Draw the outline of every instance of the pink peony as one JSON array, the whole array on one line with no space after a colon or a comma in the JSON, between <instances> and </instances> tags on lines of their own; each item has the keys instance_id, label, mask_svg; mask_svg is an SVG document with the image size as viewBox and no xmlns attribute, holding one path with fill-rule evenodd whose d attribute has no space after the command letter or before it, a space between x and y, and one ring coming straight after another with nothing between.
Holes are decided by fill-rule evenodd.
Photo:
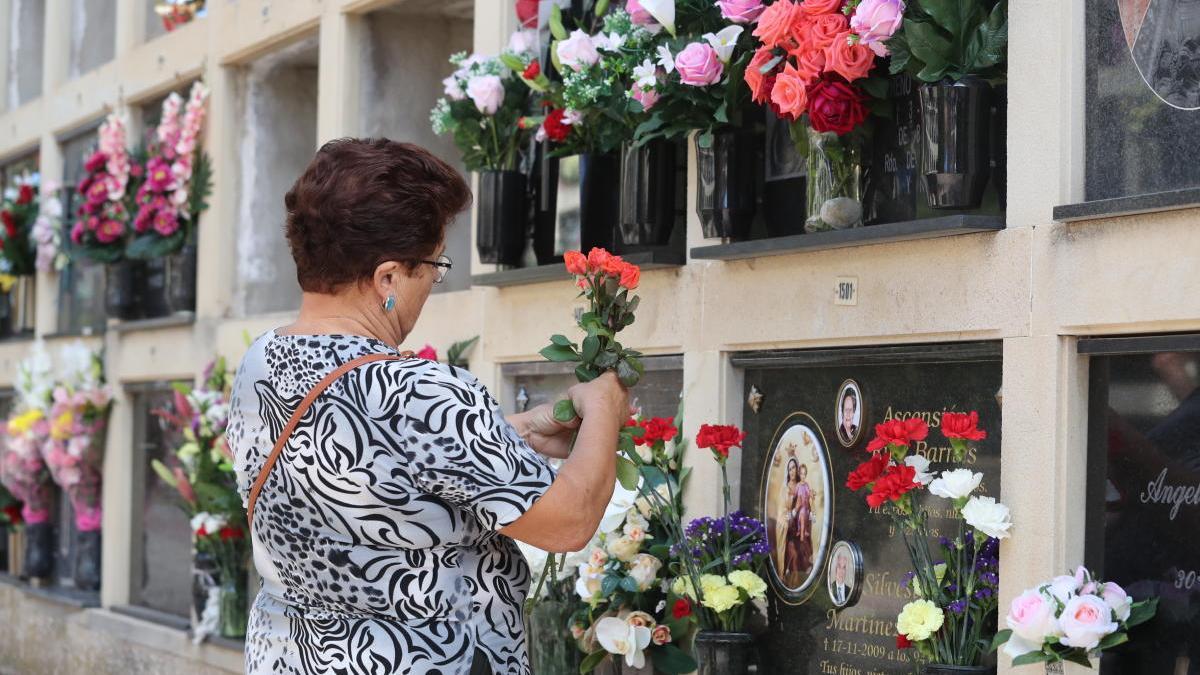
<instances>
[{"instance_id":1,"label":"pink peony","mask_svg":"<svg viewBox=\"0 0 1200 675\"><path fill-rule=\"evenodd\" d=\"M599 55L594 41L588 34L581 30L574 30L567 39L558 43L556 53L562 65L573 70L578 71L593 65L599 61Z\"/></svg>"},{"instance_id":2,"label":"pink peony","mask_svg":"<svg viewBox=\"0 0 1200 675\"><path fill-rule=\"evenodd\" d=\"M124 233L124 227L122 223L116 220L106 219L97 228L95 232L98 241L105 244L116 242Z\"/></svg>"},{"instance_id":3,"label":"pink peony","mask_svg":"<svg viewBox=\"0 0 1200 675\"><path fill-rule=\"evenodd\" d=\"M174 180L171 165L164 159L160 157L154 157L147 164L146 182L144 184L143 189L160 192L168 190Z\"/></svg>"},{"instance_id":4,"label":"pink peony","mask_svg":"<svg viewBox=\"0 0 1200 675\"><path fill-rule=\"evenodd\" d=\"M633 23L639 25L649 25L655 23L655 19L648 11L643 8L638 0L627 0L625 9L629 14Z\"/></svg>"},{"instance_id":5,"label":"pink peony","mask_svg":"<svg viewBox=\"0 0 1200 675\"><path fill-rule=\"evenodd\" d=\"M683 84L694 86L707 86L717 83L723 75L723 66L715 49L707 43L694 42L688 45L676 56L674 64Z\"/></svg>"},{"instance_id":6,"label":"pink peony","mask_svg":"<svg viewBox=\"0 0 1200 675\"><path fill-rule=\"evenodd\" d=\"M1066 604L1059 619L1059 624L1064 634L1060 641L1063 645L1090 650L1096 649L1103 638L1117 630L1119 626L1112 618L1113 611L1102 598L1092 595L1081 595L1073 598Z\"/></svg>"},{"instance_id":7,"label":"pink peony","mask_svg":"<svg viewBox=\"0 0 1200 675\"><path fill-rule=\"evenodd\" d=\"M165 237L170 236L178 230L179 224L177 216L175 212L171 210L158 211L153 220L153 228L159 234Z\"/></svg>"},{"instance_id":8,"label":"pink peony","mask_svg":"<svg viewBox=\"0 0 1200 675\"><path fill-rule=\"evenodd\" d=\"M491 116L495 114L503 102L505 93L503 84L499 76L493 75L482 75L473 78L468 82L467 93L475 104L477 109L484 115Z\"/></svg>"},{"instance_id":9,"label":"pink peony","mask_svg":"<svg viewBox=\"0 0 1200 675\"><path fill-rule=\"evenodd\" d=\"M661 97L660 93L654 88L645 89L635 84L632 89L632 97L640 103L644 110L650 110L657 102Z\"/></svg>"},{"instance_id":10,"label":"pink peony","mask_svg":"<svg viewBox=\"0 0 1200 675\"><path fill-rule=\"evenodd\" d=\"M765 9L762 0L716 0L716 4L720 9L724 18L735 23L744 24L753 23Z\"/></svg>"},{"instance_id":11,"label":"pink peony","mask_svg":"<svg viewBox=\"0 0 1200 675\"><path fill-rule=\"evenodd\" d=\"M84 170L89 174L95 172L104 166L107 162L106 156L100 152L95 152L89 157L84 166Z\"/></svg>"},{"instance_id":12,"label":"pink peony","mask_svg":"<svg viewBox=\"0 0 1200 675\"><path fill-rule=\"evenodd\" d=\"M438 356L436 350L431 345L427 344L415 355L419 358L432 361L438 361Z\"/></svg>"},{"instance_id":13,"label":"pink peony","mask_svg":"<svg viewBox=\"0 0 1200 675\"><path fill-rule=\"evenodd\" d=\"M850 20L850 27L859 36L862 43L868 45L877 54L886 55L887 51L883 43L892 37L901 24L904 16L905 4L903 0L862 0Z\"/></svg>"}]
</instances>

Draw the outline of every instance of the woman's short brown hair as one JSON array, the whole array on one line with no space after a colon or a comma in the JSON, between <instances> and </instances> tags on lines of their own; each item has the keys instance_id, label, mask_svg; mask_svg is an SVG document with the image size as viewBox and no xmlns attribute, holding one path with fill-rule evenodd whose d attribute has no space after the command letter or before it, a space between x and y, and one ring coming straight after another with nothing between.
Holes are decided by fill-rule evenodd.
<instances>
[{"instance_id":1,"label":"woman's short brown hair","mask_svg":"<svg viewBox=\"0 0 1200 675\"><path fill-rule=\"evenodd\" d=\"M471 195L468 186L456 170L421 147L384 139L346 139L326 142L284 198L287 211L286 236L296 265L299 284L305 292L330 293L348 284L371 278L377 265L393 260L406 263L411 267L432 256L444 238L445 227L452 218L469 206Z\"/></svg>"}]
</instances>

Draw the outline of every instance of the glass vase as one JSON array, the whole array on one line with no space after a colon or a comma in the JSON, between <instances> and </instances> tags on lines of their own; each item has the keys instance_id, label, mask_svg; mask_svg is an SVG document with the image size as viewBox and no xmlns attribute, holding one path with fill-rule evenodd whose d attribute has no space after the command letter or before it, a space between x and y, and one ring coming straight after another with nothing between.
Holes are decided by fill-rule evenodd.
<instances>
[{"instance_id":1,"label":"glass vase","mask_svg":"<svg viewBox=\"0 0 1200 675\"><path fill-rule=\"evenodd\" d=\"M544 599L534 604L528 615L529 628L528 639L530 661L533 672L539 675L573 675L578 672L582 654L572 638L568 628L572 613L572 606L566 602Z\"/></svg>"},{"instance_id":2,"label":"glass vase","mask_svg":"<svg viewBox=\"0 0 1200 675\"><path fill-rule=\"evenodd\" d=\"M701 630L695 637L695 653L698 665L697 675L747 675L752 659L754 638L751 634L743 632L730 632L711 630Z\"/></svg>"},{"instance_id":3,"label":"glass vase","mask_svg":"<svg viewBox=\"0 0 1200 675\"><path fill-rule=\"evenodd\" d=\"M236 573L223 573L220 582L220 604L219 633L221 637L233 639L241 639L245 637L248 620L247 605L247 576L243 570Z\"/></svg>"},{"instance_id":4,"label":"glass vase","mask_svg":"<svg viewBox=\"0 0 1200 675\"><path fill-rule=\"evenodd\" d=\"M807 161L807 216L804 230L811 233L860 227L863 223L862 184L862 167L863 155L860 143L848 135L840 136L832 132L818 132L810 128Z\"/></svg>"}]
</instances>

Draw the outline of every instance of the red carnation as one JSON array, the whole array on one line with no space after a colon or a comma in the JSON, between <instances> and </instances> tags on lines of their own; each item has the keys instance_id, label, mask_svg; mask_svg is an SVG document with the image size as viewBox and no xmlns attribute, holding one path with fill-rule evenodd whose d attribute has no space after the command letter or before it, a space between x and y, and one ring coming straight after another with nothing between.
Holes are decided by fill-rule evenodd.
<instances>
[{"instance_id":1,"label":"red carnation","mask_svg":"<svg viewBox=\"0 0 1200 675\"><path fill-rule=\"evenodd\" d=\"M949 439L955 438L974 441L984 440L987 436L986 431L977 428L979 417L977 412L973 411L969 413L943 413L941 425L943 435Z\"/></svg>"},{"instance_id":2,"label":"red carnation","mask_svg":"<svg viewBox=\"0 0 1200 675\"><path fill-rule=\"evenodd\" d=\"M915 481L915 468L905 465L891 466L886 473L879 479L875 483L872 494L867 497L867 503L872 508L878 508L888 501L895 501L911 490L915 489L918 485Z\"/></svg>"},{"instance_id":3,"label":"red carnation","mask_svg":"<svg viewBox=\"0 0 1200 675\"><path fill-rule=\"evenodd\" d=\"M541 71L539 61L534 58L522 73L522 77L527 80L534 80L540 75Z\"/></svg>"},{"instance_id":4,"label":"red carnation","mask_svg":"<svg viewBox=\"0 0 1200 675\"><path fill-rule=\"evenodd\" d=\"M821 79L807 89L808 112L812 128L818 132L833 132L840 136L850 132L865 121L867 117L867 110L863 102L863 96L856 88L846 83L830 79Z\"/></svg>"},{"instance_id":5,"label":"red carnation","mask_svg":"<svg viewBox=\"0 0 1200 675\"><path fill-rule=\"evenodd\" d=\"M15 203L19 205L27 204L33 201L34 195L35 194L31 185L22 185L19 190L19 193Z\"/></svg>"},{"instance_id":6,"label":"red carnation","mask_svg":"<svg viewBox=\"0 0 1200 675\"><path fill-rule=\"evenodd\" d=\"M6 232L6 238L11 239L16 238L17 232L14 216L10 211L5 210L0 212L0 221L2 221Z\"/></svg>"},{"instance_id":7,"label":"red carnation","mask_svg":"<svg viewBox=\"0 0 1200 675\"><path fill-rule=\"evenodd\" d=\"M565 124L563 120L566 112L562 109L554 109L548 113L543 123L543 128L548 139L554 142L561 142L566 140L570 133L571 129L570 125Z\"/></svg>"},{"instance_id":8,"label":"red carnation","mask_svg":"<svg viewBox=\"0 0 1200 675\"><path fill-rule=\"evenodd\" d=\"M666 418L660 418L656 417L644 421L641 425L645 432L643 436L637 440L637 444L642 445L650 445L658 441L668 441L673 439L679 430L673 425L673 420Z\"/></svg>"},{"instance_id":9,"label":"red carnation","mask_svg":"<svg viewBox=\"0 0 1200 675\"><path fill-rule=\"evenodd\" d=\"M235 540L243 538L243 533L240 528L231 526L225 526L219 531L219 535L222 540Z\"/></svg>"},{"instance_id":10,"label":"red carnation","mask_svg":"<svg viewBox=\"0 0 1200 675\"><path fill-rule=\"evenodd\" d=\"M718 461L723 463L728 457L730 449L734 447L740 447L745 437L745 433L733 425L705 425L701 426L696 438L697 447L711 449Z\"/></svg>"},{"instance_id":11,"label":"red carnation","mask_svg":"<svg viewBox=\"0 0 1200 675\"><path fill-rule=\"evenodd\" d=\"M690 603L688 600L680 598L676 600L672 610L673 616L677 621L692 615L692 609Z\"/></svg>"},{"instance_id":12,"label":"red carnation","mask_svg":"<svg viewBox=\"0 0 1200 675\"><path fill-rule=\"evenodd\" d=\"M890 445L895 445L907 447L913 441L920 441L926 439L928 435L928 424L920 418L896 419L877 424L875 429L876 437L868 444L867 451L876 452L885 448Z\"/></svg>"},{"instance_id":13,"label":"red carnation","mask_svg":"<svg viewBox=\"0 0 1200 675\"><path fill-rule=\"evenodd\" d=\"M913 647L912 642L905 635L901 634L897 634L896 639L896 645L897 649L908 649Z\"/></svg>"},{"instance_id":14,"label":"red carnation","mask_svg":"<svg viewBox=\"0 0 1200 675\"><path fill-rule=\"evenodd\" d=\"M10 524L15 526L21 524L22 520L21 513L21 507L17 504L11 504L3 508L3 511Z\"/></svg>"},{"instance_id":15,"label":"red carnation","mask_svg":"<svg viewBox=\"0 0 1200 675\"><path fill-rule=\"evenodd\" d=\"M856 491L876 481L886 469L889 463L889 456L885 453L876 453L871 459L863 463L849 475L846 486L852 490Z\"/></svg>"}]
</instances>

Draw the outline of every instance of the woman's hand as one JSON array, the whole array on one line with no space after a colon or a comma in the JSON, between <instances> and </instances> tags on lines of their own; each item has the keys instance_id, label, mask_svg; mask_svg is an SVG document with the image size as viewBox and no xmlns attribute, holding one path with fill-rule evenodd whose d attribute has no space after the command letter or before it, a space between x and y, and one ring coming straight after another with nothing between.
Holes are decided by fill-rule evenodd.
<instances>
[{"instance_id":1,"label":"woman's hand","mask_svg":"<svg viewBox=\"0 0 1200 675\"><path fill-rule=\"evenodd\" d=\"M610 371L589 382L576 385L568 389L568 395L579 417L597 421L609 419L618 430L629 417L629 394L627 389L622 386L614 373Z\"/></svg>"},{"instance_id":2,"label":"woman's hand","mask_svg":"<svg viewBox=\"0 0 1200 675\"><path fill-rule=\"evenodd\" d=\"M575 430L580 426L581 420L577 418L567 423L560 422L554 417L552 404L543 404L522 414L519 420L515 425L523 439L535 450L541 454L556 459L565 459L569 454L574 437Z\"/></svg>"}]
</instances>

